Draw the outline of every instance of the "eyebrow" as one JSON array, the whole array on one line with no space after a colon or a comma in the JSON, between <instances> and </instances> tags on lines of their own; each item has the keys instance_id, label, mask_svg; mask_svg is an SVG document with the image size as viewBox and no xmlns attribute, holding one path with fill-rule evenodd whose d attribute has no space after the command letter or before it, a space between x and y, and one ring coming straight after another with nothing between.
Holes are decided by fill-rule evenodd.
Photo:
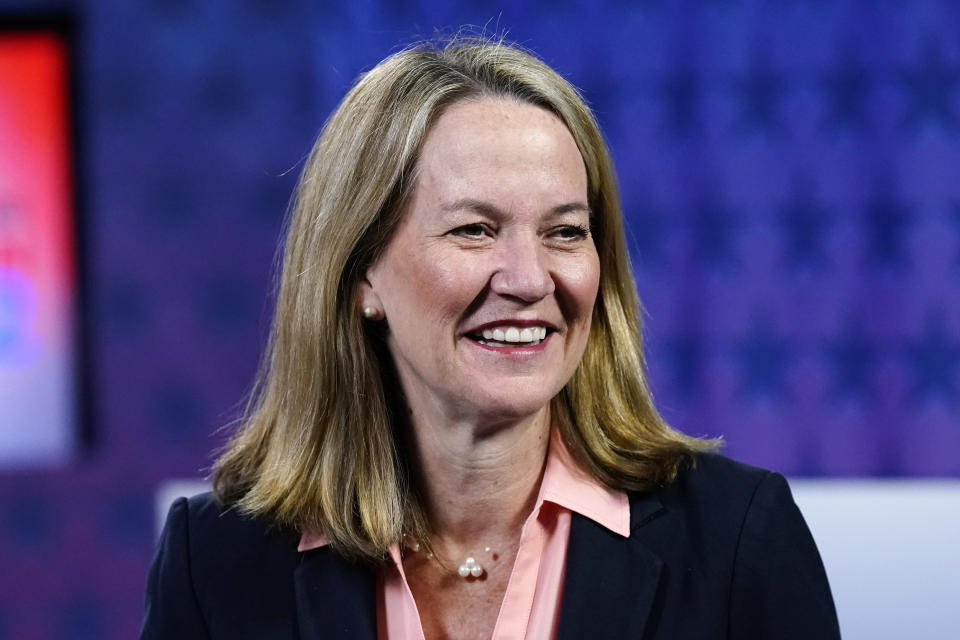
<instances>
[{"instance_id":1,"label":"eyebrow","mask_svg":"<svg viewBox=\"0 0 960 640\"><path fill-rule=\"evenodd\" d=\"M501 218L505 216L504 212L494 205L484 201L471 198L462 198L442 207L444 212L454 212L464 210L472 211L493 218ZM549 215L554 216L564 215L570 213L585 212L592 217L592 212L589 206L581 202L570 202L555 207L550 211Z\"/></svg>"}]
</instances>

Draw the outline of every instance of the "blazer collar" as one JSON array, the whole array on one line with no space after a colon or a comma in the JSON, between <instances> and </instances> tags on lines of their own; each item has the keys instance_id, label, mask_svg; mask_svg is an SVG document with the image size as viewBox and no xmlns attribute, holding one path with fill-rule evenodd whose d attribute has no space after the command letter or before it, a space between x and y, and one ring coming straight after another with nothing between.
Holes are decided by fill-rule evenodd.
<instances>
[{"instance_id":1,"label":"blazer collar","mask_svg":"<svg viewBox=\"0 0 960 640\"><path fill-rule=\"evenodd\" d=\"M303 553L300 566L296 569L294 578L299 635L302 640L377 640L376 589L376 573L369 566L350 562L334 552L328 545Z\"/></svg>"},{"instance_id":2,"label":"blazer collar","mask_svg":"<svg viewBox=\"0 0 960 640\"><path fill-rule=\"evenodd\" d=\"M557 640L573 640L581 638L638 638L643 636L657 591L663 564L662 560L641 543L638 530L665 511L660 502L653 494L631 494L631 534L629 538L620 537L589 519L574 513L572 519Z\"/></svg>"},{"instance_id":3,"label":"blazer collar","mask_svg":"<svg viewBox=\"0 0 960 640\"><path fill-rule=\"evenodd\" d=\"M665 511L660 502L653 494L630 494L630 538L625 538L587 517L573 513L567 556L566 576L557 639L642 637L657 592L663 561L640 542L639 529ZM334 640L377 640L376 574L369 566L349 562L325 546L302 553L302 563L295 572L296 601L300 636L303 640L324 638Z\"/></svg>"}]
</instances>

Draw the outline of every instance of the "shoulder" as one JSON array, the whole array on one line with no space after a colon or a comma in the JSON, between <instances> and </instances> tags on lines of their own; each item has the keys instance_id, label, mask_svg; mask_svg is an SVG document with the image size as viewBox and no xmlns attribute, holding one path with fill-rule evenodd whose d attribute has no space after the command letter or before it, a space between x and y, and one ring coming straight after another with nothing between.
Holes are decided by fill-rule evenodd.
<instances>
[{"instance_id":1,"label":"shoulder","mask_svg":"<svg viewBox=\"0 0 960 640\"><path fill-rule=\"evenodd\" d=\"M742 528L757 499L779 504L784 508L794 507L786 480L778 473L741 463L717 454L698 454L692 463L685 466L671 483L650 493L630 493L632 528L642 536L655 541L661 539L672 548L684 543L702 544L706 537L714 550L724 548L732 551L737 546Z\"/></svg>"},{"instance_id":2,"label":"shoulder","mask_svg":"<svg viewBox=\"0 0 960 640\"><path fill-rule=\"evenodd\" d=\"M221 504L210 491L187 498L180 498L173 503L170 512L171 517L185 518L192 534L200 541L228 537L232 539L243 539L254 543L271 541L278 542L282 539L292 539L290 532L285 532L264 519L252 517L242 513L235 507Z\"/></svg>"},{"instance_id":3,"label":"shoulder","mask_svg":"<svg viewBox=\"0 0 960 640\"><path fill-rule=\"evenodd\" d=\"M248 575L252 571L262 571L277 565L290 568L296 565L298 558L296 550L297 536L291 532L282 530L267 521L240 513L237 509L220 504L210 492L179 499L171 506L167 527L180 526L186 534L187 551L190 555L194 578L199 582L206 580L219 582L230 578L231 574Z\"/></svg>"},{"instance_id":4,"label":"shoulder","mask_svg":"<svg viewBox=\"0 0 960 640\"><path fill-rule=\"evenodd\" d=\"M787 482L779 473L742 463L717 454L698 454L692 463L685 466L671 483L651 494L667 512L682 513L709 519L721 519L735 521L744 515L758 495L772 494L782 500L792 503Z\"/></svg>"},{"instance_id":5,"label":"shoulder","mask_svg":"<svg viewBox=\"0 0 960 640\"><path fill-rule=\"evenodd\" d=\"M205 493L191 498L178 498L171 506L147 581L147 603L141 639L222 637L231 638L263 638L292 637L294 614L293 574L299 562L296 537L283 532L261 520L249 517L216 502L211 494Z\"/></svg>"},{"instance_id":6,"label":"shoulder","mask_svg":"<svg viewBox=\"0 0 960 640\"><path fill-rule=\"evenodd\" d=\"M783 477L773 471L753 466L713 453L702 453L696 455L693 462L682 469L673 485L675 489L690 491L733 495L753 492L764 480L770 480L772 476Z\"/></svg>"},{"instance_id":7,"label":"shoulder","mask_svg":"<svg viewBox=\"0 0 960 640\"><path fill-rule=\"evenodd\" d=\"M786 479L779 473L743 464L715 454L701 454L668 485L655 492L631 494L632 524L634 537L663 561L663 571L678 606L689 613L705 602L722 605L723 609L714 622L727 627L731 638L834 638L838 637L836 618L828 583L815 543L793 499Z\"/></svg>"},{"instance_id":8,"label":"shoulder","mask_svg":"<svg viewBox=\"0 0 960 640\"><path fill-rule=\"evenodd\" d=\"M146 617L141 638L194 637L289 637L289 621L293 620L293 574L299 563L296 536L219 504L208 493L188 498L179 498L171 506L148 580Z\"/></svg>"}]
</instances>

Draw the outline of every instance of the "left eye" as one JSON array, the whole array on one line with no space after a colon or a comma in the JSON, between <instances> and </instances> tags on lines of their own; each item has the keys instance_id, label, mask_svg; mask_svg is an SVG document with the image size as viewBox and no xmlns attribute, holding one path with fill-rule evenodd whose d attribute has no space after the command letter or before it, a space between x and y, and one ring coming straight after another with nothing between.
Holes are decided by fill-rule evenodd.
<instances>
[{"instance_id":1,"label":"left eye","mask_svg":"<svg viewBox=\"0 0 960 640\"><path fill-rule=\"evenodd\" d=\"M554 229L552 235L557 238L563 240L574 240L586 238L590 232L584 227L576 225L568 225Z\"/></svg>"}]
</instances>

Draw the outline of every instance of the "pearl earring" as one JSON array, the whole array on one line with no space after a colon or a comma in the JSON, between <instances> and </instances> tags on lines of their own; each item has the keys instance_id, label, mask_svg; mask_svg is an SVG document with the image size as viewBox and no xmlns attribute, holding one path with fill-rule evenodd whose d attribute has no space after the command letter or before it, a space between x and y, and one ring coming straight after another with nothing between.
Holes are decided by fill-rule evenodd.
<instances>
[{"instance_id":1,"label":"pearl earring","mask_svg":"<svg viewBox=\"0 0 960 640\"><path fill-rule=\"evenodd\" d=\"M371 306L365 306L362 311L364 318L371 320L377 320L381 319L381 311L375 307Z\"/></svg>"}]
</instances>

